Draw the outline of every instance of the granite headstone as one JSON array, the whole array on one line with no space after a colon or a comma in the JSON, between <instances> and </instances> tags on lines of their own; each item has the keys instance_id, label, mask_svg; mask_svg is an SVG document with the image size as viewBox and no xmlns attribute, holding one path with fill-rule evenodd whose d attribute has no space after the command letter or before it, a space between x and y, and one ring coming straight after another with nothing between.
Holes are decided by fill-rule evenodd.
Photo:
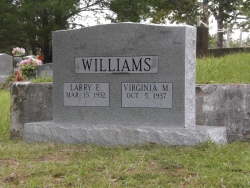
<instances>
[{"instance_id":1,"label":"granite headstone","mask_svg":"<svg viewBox=\"0 0 250 188\"><path fill-rule=\"evenodd\" d=\"M27 141L56 141L70 143L93 143L105 145L130 144L146 143L151 142L160 144L181 145L194 145L212 138L219 143L225 143L225 128L200 128L195 126L195 90L196 28L189 26L170 26L124 23L103 25L68 31L57 31L52 33L54 78L53 95L53 122L27 123L24 129L24 136Z\"/></svg>"},{"instance_id":2,"label":"granite headstone","mask_svg":"<svg viewBox=\"0 0 250 188\"><path fill-rule=\"evenodd\" d=\"M4 82L8 77L10 75L13 73L13 61L12 56L6 55L8 54L0 53L0 84Z\"/></svg>"},{"instance_id":3,"label":"granite headstone","mask_svg":"<svg viewBox=\"0 0 250 188\"><path fill-rule=\"evenodd\" d=\"M13 61L12 56L6 55L8 54L0 53L0 75L9 75L13 73Z\"/></svg>"},{"instance_id":4,"label":"granite headstone","mask_svg":"<svg viewBox=\"0 0 250 188\"><path fill-rule=\"evenodd\" d=\"M40 65L39 64L37 71L37 77L39 78L43 78L41 77L45 78L47 77L48 78L53 77L53 63L48 63Z\"/></svg>"},{"instance_id":5,"label":"granite headstone","mask_svg":"<svg viewBox=\"0 0 250 188\"><path fill-rule=\"evenodd\" d=\"M65 123L77 123L125 125L143 125L148 124L154 126L161 125L169 127L195 127L195 50L196 38L195 40L196 29L191 27L174 27L156 26L137 24L126 24L111 24L70 31L61 31L53 33L53 59L55 72L54 73L54 88L57 91L54 96L54 122Z\"/></svg>"}]
</instances>

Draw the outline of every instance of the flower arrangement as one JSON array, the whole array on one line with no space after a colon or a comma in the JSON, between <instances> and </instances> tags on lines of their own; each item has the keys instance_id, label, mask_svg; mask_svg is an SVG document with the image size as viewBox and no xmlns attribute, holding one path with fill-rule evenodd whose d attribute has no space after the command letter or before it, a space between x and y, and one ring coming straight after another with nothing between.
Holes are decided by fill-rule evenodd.
<instances>
[{"instance_id":1,"label":"flower arrangement","mask_svg":"<svg viewBox=\"0 0 250 188\"><path fill-rule=\"evenodd\" d=\"M14 76L13 81L22 81L23 79L22 75L21 75L20 71L16 70L14 73Z\"/></svg>"},{"instance_id":2,"label":"flower arrangement","mask_svg":"<svg viewBox=\"0 0 250 188\"><path fill-rule=\"evenodd\" d=\"M21 56L25 54L25 49L17 47L15 48L13 48L12 53L14 56Z\"/></svg>"},{"instance_id":3,"label":"flower arrangement","mask_svg":"<svg viewBox=\"0 0 250 188\"><path fill-rule=\"evenodd\" d=\"M32 73L35 73L36 69L37 71L37 66L42 64L42 61L37 59L32 58L28 58L30 59L22 60L18 65L19 67L23 76L30 77L28 76Z\"/></svg>"},{"instance_id":4,"label":"flower arrangement","mask_svg":"<svg viewBox=\"0 0 250 188\"><path fill-rule=\"evenodd\" d=\"M37 58L38 59L42 61L43 59L44 58L40 55L38 55Z\"/></svg>"}]
</instances>

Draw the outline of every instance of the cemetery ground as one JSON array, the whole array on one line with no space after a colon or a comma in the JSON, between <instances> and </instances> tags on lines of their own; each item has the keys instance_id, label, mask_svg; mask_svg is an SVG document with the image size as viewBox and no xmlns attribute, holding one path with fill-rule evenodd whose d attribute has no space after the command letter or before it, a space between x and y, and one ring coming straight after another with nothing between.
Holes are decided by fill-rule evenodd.
<instances>
[{"instance_id":1,"label":"cemetery ground","mask_svg":"<svg viewBox=\"0 0 250 188\"><path fill-rule=\"evenodd\" d=\"M213 57L207 58L197 59L196 74L196 83L199 84L250 84L250 53L237 53L233 54L227 55L223 57Z\"/></svg>"},{"instance_id":2,"label":"cemetery ground","mask_svg":"<svg viewBox=\"0 0 250 188\"><path fill-rule=\"evenodd\" d=\"M33 144L27 144L22 141L9 139L9 123L10 111L9 107L10 101L9 91L4 90L0 90L0 187L250 187L250 146L249 142L236 142L225 145L219 145L209 142L193 147L185 146L161 146L150 143L146 145L128 146L115 146L78 145L53 143ZM202 59L197 61L197 83L201 84L208 83L212 84L215 83L250 83L250 77L249 73L250 63L250 54L243 53L228 56L221 58L212 58Z\"/></svg>"}]
</instances>

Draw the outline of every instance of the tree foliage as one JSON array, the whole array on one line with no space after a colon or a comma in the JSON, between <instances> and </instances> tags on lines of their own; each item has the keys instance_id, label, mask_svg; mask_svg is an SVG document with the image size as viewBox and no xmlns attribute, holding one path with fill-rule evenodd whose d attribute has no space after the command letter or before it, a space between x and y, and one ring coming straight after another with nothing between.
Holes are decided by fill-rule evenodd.
<instances>
[{"instance_id":1,"label":"tree foliage","mask_svg":"<svg viewBox=\"0 0 250 188\"><path fill-rule=\"evenodd\" d=\"M24 43L25 41L25 37L23 31L22 33L21 25L18 24L18 17L16 16L17 12L16 6L13 3L12 5L12 0L0 0L0 42L1 40L0 47L0 53L3 52L9 52L13 49L8 48L13 45L14 42L16 42L16 45L19 45Z\"/></svg>"},{"instance_id":2,"label":"tree foliage","mask_svg":"<svg viewBox=\"0 0 250 188\"><path fill-rule=\"evenodd\" d=\"M166 20L170 21L170 23L174 23L174 22L178 24L181 23L185 23L189 25L195 25L197 16L199 13L199 5L196 0L183 0L179 1L169 0L163 0L161 1L153 1L154 3L152 4L153 10L151 14L153 23L166 23Z\"/></svg>"},{"instance_id":3,"label":"tree foliage","mask_svg":"<svg viewBox=\"0 0 250 188\"><path fill-rule=\"evenodd\" d=\"M113 22L129 22L127 21L136 22L140 22L143 16L147 15L150 11L150 9L148 6L148 0L111 0L109 7L109 9L116 13L117 15L116 19L115 17L114 19L110 18Z\"/></svg>"},{"instance_id":4,"label":"tree foliage","mask_svg":"<svg viewBox=\"0 0 250 188\"><path fill-rule=\"evenodd\" d=\"M226 26L227 23L232 23L240 12L237 11L241 3L245 2L244 9L246 13L249 12L249 1L235 0L203 0L202 4L195 0L182 0L178 1L174 0L111 0L110 9L117 14L116 18L111 21L115 22L120 21L129 21L138 22L144 19L151 18L151 22L156 23L166 23L166 20L172 23L185 23L189 25L196 25L197 16L200 15L203 21L208 24L208 20L210 16L214 16L217 22L217 26L218 30L223 30ZM219 32L217 36L217 47L223 47L223 32Z\"/></svg>"},{"instance_id":5,"label":"tree foliage","mask_svg":"<svg viewBox=\"0 0 250 188\"><path fill-rule=\"evenodd\" d=\"M250 1L248 0L249 1L244 1L242 4L242 6L240 10L245 17L246 15L246 20L244 25L243 25L245 28L245 30L249 30L250 28Z\"/></svg>"},{"instance_id":6,"label":"tree foliage","mask_svg":"<svg viewBox=\"0 0 250 188\"><path fill-rule=\"evenodd\" d=\"M204 5L207 9L209 14L214 16L215 19L217 23L217 28L220 32L217 33L217 48L222 48L223 46L223 28L226 28L226 24L231 22L234 21L237 15L237 8L240 4L241 3L237 0L203 0L203 7Z\"/></svg>"},{"instance_id":7,"label":"tree foliage","mask_svg":"<svg viewBox=\"0 0 250 188\"><path fill-rule=\"evenodd\" d=\"M19 8L19 20L22 24L23 30L27 36L30 45L32 50L32 54L37 54L36 48L41 49L41 52L44 58L44 62L48 62L51 61L51 35L52 31L70 28L69 19L76 14L80 13L80 0L23 0L19 0L16 4Z\"/></svg>"},{"instance_id":8,"label":"tree foliage","mask_svg":"<svg viewBox=\"0 0 250 188\"><path fill-rule=\"evenodd\" d=\"M33 55L41 54L44 59L44 63L52 61L51 36L52 31L58 30L71 29L76 27L77 25L75 22L75 16L80 14L83 11L92 11L97 8L98 5L103 5L103 2L101 0L97 0L93 2L89 0L17 0L13 1L7 0L0 0L0 17L3 23L0 27L0 39L3 39L5 45L1 44L0 49L2 52L6 52L6 48L8 48L8 52L10 52L12 47L18 46L26 48L26 52L27 51L31 50Z\"/></svg>"},{"instance_id":9,"label":"tree foliage","mask_svg":"<svg viewBox=\"0 0 250 188\"><path fill-rule=\"evenodd\" d=\"M203 22L207 22L209 16L213 15L217 21L218 29L226 28L226 23L233 23L238 14L244 13L249 21L250 17L249 12L250 0L203 0L203 3L198 3L197 0L182 0L178 1L174 0L0 0L0 52L10 53L13 47L19 46L24 48L28 51L32 51L33 55L43 54L44 62L50 62L52 58L51 55L51 35L52 31L66 29L71 29L76 27L75 18L83 11L90 11L95 12L107 7L117 15L115 16L106 16L113 22L139 22L150 18L152 23L185 23L189 25L196 25L196 19L197 15L202 15ZM223 33L217 34L217 47L223 47ZM249 27L249 22L247 22L246 27Z\"/></svg>"},{"instance_id":10,"label":"tree foliage","mask_svg":"<svg viewBox=\"0 0 250 188\"><path fill-rule=\"evenodd\" d=\"M170 0L111 0L109 8L117 15L116 18L110 19L114 22L122 22L126 21L139 22L142 20L146 20L147 18L151 18L151 23L166 23L166 19L173 23L173 22L180 23L185 23L193 25L196 23L196 17L198 13L198 5L195 0L184 0L180 1Z\"/></svg>"}]
</instances>

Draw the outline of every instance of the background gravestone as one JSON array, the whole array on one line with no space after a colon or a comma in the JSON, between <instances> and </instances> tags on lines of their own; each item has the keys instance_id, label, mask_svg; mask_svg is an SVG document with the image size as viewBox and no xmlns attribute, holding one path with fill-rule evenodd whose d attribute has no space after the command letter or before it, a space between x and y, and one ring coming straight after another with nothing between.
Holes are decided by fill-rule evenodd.
<instances>
[{"instance_id":1,"label":"background gravestone","mask_svg":"<svg viewBox=\"0 0 250 188\"><path fill-rule=\"evenodd\" d=\"M6 55L8 54L0 53L0 86L5 80L6 79L7 79L9 75L11 75L13 72L13 61L12 56Z\"/></svg>"},{"instance_id":2,"label":"background gravestone","mask_svg":"<svg viewBox=\"0 0 250 188\"><path fill-rule=\"evenodd\" d=\"M59 31L52 33L54 81L53 90L53 122L45 122L27 123L24 127L24 140L29 141L57 141L71 143L122 144L134 144L151 142L160 144L181 145L192 145L206 141L210 138L218 143L225 143L225 128L207 128L195 126L195 90L196 28L188 26L166 26L125 23L115 24L101 25L77 30Z\"/></svg>"},{"instance_id":3,"label":"background gravestone","mask_svg":"<svg viewBox=\"0 0 250 188\"><path fill-rule=\"evenodd\" d=\"M40 78L45 77L43 78L48 78L53 77L53 63L48 63L40 65L39 64L37 71L37 77Z\"/></svg>"},{"instance_id":4,"label":"background gravestone","mask_svg":"<svg viewBox=\"0 0 250 188\"><path fill-rule=\"evenodd\" d=\"M0 75L8 75L12 74L13 68L13 61L12 56L6 55L8 54L0 53Z\"/></svg>"}]
</instances>

